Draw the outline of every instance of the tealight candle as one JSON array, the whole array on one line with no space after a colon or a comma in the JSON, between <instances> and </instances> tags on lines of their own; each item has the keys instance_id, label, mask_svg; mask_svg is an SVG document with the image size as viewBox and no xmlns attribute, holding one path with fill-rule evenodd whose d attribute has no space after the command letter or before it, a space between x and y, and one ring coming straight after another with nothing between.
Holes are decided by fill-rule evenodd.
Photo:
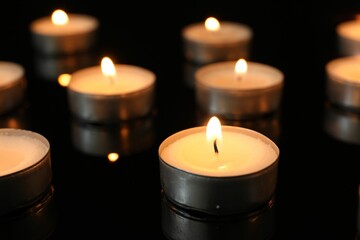
<instances>
[{"instance_id":1,"label":"tealight candle","mask_svg":"<svg viewBox=\"0 0 360 240\"><path fill-rule=\"evenodd\" d=\"M349 56L335 59L326 64L326 74L327 78L326 87L326 92L328 100L332 103L336 105L344 107L348 109L355 110L360 110L360 57L356 56Z\"/></svg>"},{"instance_id":2,"label":"tealight candle","mask_svg":"<svg viewBox=\"0 0 360 240\"><path fill-rule=\"evenodd\" d=\"M354 19L356 20L351 20L341 23L337 25L336 30L338 41L338 50L341 56L351 56L360 54L360 19Z\"/></svg>"},{"instance_id":3,"label":"tealight candle","mask_svg":"<svg viewBox=\"0 0 360 240\"><path fill-rule=\"evenodd\" d=\"M115 66L110 58L104 57L100 66L95 66L79 70L73 73L67 89L69 102L71 111L75 116L88 122L115 122L119 120L127 120L145 116L150 113L154 104L155 74L148 70L137 66L122 64L116 64Z\"/></svg>"},{"instance_id":4,"label":"tealight candle","mask_svg":"<svg viewBox=\"0 0 360 240\"><path fill-rule=\"evenodd\" d=\"M186 59L192 62L203 64L220 61L233 60L241 58L247 58L249 54L252 37L252 29L247 25L240 23L227 21L219 22L215 17L209 17L205 22L191 24L183 28L182 34L185 56Z\"/></svg>"},{"instance_id":5,"label":"tealight candle","mask_svg":"<svg viewBox=\"0 0 360 240\"><path fill-rule=\"evenodd\" d=\"M58 54L69 54L86 51L90 49L95 45L97 38L97 33L99 26L99 22L95 17L83 14L78 14L72 13L68 14L59 8L53 12L51 16L46 16L35 20L31 23L30 28L33 45L36 51L40 53L49 55Z\"/></svg>"},{"instance_id":6,"label":"tealight candle","mask_svg":"<svg viewBox=\"0 0 360 240\"><path fill-rule=\"evenodd\" d=\"M50 190L52 177L49 144L46 138L39 134L31 131L19 129L3 128L0 132L0 193L0 215L4 214L23 207L30 205L42 197L44 193Z\"/></svg>"},{"instance_id":7,"label":"tealight candle","mask_svg":"<svg viewBox=\"0 0 360 240\"><path fill-rule=\"evenodd\" d=\"M246 62L243 58L236 61L228 61L209 64L198 69L195 74L196 101L200 109L207 113L217 115L227 119L243 119L268 114L277 110L280 104L282 93L284 77L281 71L271 66L254 62Z\"/></svg>"},{"instance_id":8,"label":"tealight candle","mask_svg":"<svg viewBox=\"0 0 360 240\"><path fill-rule=\"evenodd\" d=\"M0 61L0 114L2 114L9 111L19 104L23 99L27 84L25 76L25 72L24 68L20 65L16 63L4 61Z\"/></svg>"},{"instance_id":9,"label":"tealight candle","mask_svg":"<svg viewBox=\"0 0 360 240\"><path fill-rule=\"evenodd\" d=\"M196 127L184 130L174 134L163 141L159 148L161 186L165 195L176 204L192 210L218 215L222 215L252 211L266 203L272 196L276 187L279 150L275 143L265 136L253 130L232 126L221 126L218 118L212 117L207 126Z\"/></svg>"}]
</instances>

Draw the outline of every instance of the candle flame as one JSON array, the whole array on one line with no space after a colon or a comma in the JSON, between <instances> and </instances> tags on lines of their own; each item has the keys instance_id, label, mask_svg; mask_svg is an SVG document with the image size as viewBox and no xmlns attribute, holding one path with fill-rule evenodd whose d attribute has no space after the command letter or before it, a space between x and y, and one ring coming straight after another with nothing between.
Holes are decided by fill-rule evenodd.
<instances>
[{"instance_id":1,"label":"candle flame","mask_svg":"<svg viewBox=\"0 0 360 240\"><path fill-rule=\"evenodd\" d=\"M116 162L119 158L119 154L117 153L109 153L107 156L109 161L112 162Z\"/></svg>"},{"instance_id":2,"label":"candle flame","mask_svg":"<svg viewBox=\"0 0 360 240\"><path fill-rule=\"evenodd\" d=\"M101 62L101 66L102 72L105 76L112 77L116 75L116 70L114 65L112 61L109 57L104 57Z\"/></svg>"},{"instance_id":3,"label":"candle flame","mask_svg":"<svg viewBox=\"0 0 360 240\"><path fill-rule=\"evenodd\" d=\"M205 28L210 31L213 32L215 32L219 30L220 29L220 25L219 21L215 18L214 17L210 17L206 19L205 24Z\"/></svg>"},{"instance_id":4,"label":"candle flame","mask_svg":"<svg viewBox=\"0 0 360 240\"><path fill-rule=\"evenodd\" d=\"M241 58L241 59L238 60L235 65L235 71L236 79L242 79L247 72L247 64L246 60L245 60Z\"/></svg>"},{"instance_id":5,"label":"candle flame","mask_svg":"<svg viewBox=\"0 0 360 240\"><path fill-rule=\"evenodd\" d=\"M60 9L55 10L52 14L51 19L53 24L56 25L64 25L68 23L69 21L68 15L62 10Z\"/></svg>"},{"instance_id":6,"label":"candle flame","mask_svg":"<svg viewBox=\"0 0 360 240\"><path fill-rule=\"evenodd\" d=\"M214 151L217 155L220 151L220 148L222 140L222 136L221 125L220 121L217 117L213 116L214 117L211 117L207 125L206 132L207 141L211 144L214 149Z\"/></svg>"},{"instance_id":7,"label":"candle flame","mask_svg":"<svg viewBox=\"0 0 360 240\"><path fill-rule=\"evenodd\" d=\"M67 87L69 85L71 78L71 74L60 74L58 77L58 83L63 87Z\"/></svg>"}]
</instances>

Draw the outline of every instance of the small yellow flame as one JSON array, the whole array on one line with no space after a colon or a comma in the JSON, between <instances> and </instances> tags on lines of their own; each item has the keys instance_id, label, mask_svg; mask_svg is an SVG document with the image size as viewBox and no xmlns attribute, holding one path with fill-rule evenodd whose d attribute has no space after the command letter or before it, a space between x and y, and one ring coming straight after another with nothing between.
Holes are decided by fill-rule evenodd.
<instances>
[{"instance_id":1,"label":"small yellow flame","mask_svg":"<svg viewBox=\"0 0 360 240\"><path fill-rule=\"evenodd\" d=\"M116 162L119 158L119 154L117 153L109 153L107 156L109 161L112 162Z\"/></svg>"},{"instance_id":2,"label":"small yellow flame","mask_svg":"<svg viewBox=\"0 0 360 240\"><path fill-rule=\"evenodd\" d=\"M241 58L241 59L238 60L235 65L235 71L236 79L242 79L247 72L247 68L248 69L246 60L245 60Z\"/></svg>"},{"instance_id":3,"label":"small yellow flame","mask_svg":"<svg viewBox=\"0 0 360 240\"><path fill-rule=\"evenodd\" d=\"M211 117L207 125L206 130L206 135L208 143L212 145L210 146L215 149L213 150L217 153L219 152L222 140L222 136L221 125L220 121L217 117L213 116L214 117Z\"/></svg>"},{"instance_id":4,"label":"small yellow flame","mask_svg":"<svg viewBox=\"0 0 360 240\"><path fill-rule=\"evenodd\" d=\"M205 28L210 31L213 32L215 32L219 30L220 29L220 25L219 21L215 18L214 17L210 17L206 19L205 24Z\"/></svg>"},{"instance_id":5,"label":"small yellow flame","mask_svg":"<svg viewBox=\"0 0 360 240\"><path fill-rule=\"evenodd\" d=\"M101 62L101 66L102 72L105 76L112 77L114 77L116 74L116 70L114 65L112 61L109 57L104 57Z\"/></svg>"},{"instance_id":6,"label":"small yellow flame","mask_svg":"<svg viewBox=\"0 0 360 240\"><path fill-rule=\"evenodd\" d=\"M64 25L68 23L69 21L68 15L62 10L58 9L59 10L55 10L52 14L51 19L53 24L56 25Z\"/></svg>"},{"instance_id":7,"label":"small yellow flame","mask_svg":"<svg viewBox=\"0 0 360 240\"><path fill-rule=\"evenodd\" d=\"M58 76L58 83L63 87L67 87L69 84L71 80L71 74L67 74L65 73Z\"/></svg>"}]
</instances>

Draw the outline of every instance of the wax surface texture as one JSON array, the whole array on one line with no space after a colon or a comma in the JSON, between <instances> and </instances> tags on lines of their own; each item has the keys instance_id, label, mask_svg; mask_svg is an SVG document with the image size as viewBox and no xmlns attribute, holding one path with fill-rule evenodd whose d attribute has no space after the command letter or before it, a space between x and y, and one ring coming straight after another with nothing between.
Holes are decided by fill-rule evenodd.
<instances>
[{"instance_id":1,"label":"wax surface texture","mask_svg":"<svg viewBox=\"0 0 360 240\"><path fill-rule=\"evenodd\" d=\"M49 150L48 146L39 140L30 136L26 135L10 134L6 132L0 132L0 177L6 175L22 170L30 166L35 164L43 158Z\"/></svg>"},{"instance_id":2,"label":"wax surface texture","mask_svg":"<svg viewBox=\"0 0 360 240\"><path fill-rule=\"evenodd\" d=\"M222 143L218 143L219 151L218 155L214 151L213 143L209 143L206 139L206 132L197 132L182 137L165 147L160 154L161 158L170 165L188 172L208 176L235 176L244 175L260 171L275 162L278 156L275 150L268 144L262 140L249 135L228 131L223 131Z\"/></svg>"}]
</instances>

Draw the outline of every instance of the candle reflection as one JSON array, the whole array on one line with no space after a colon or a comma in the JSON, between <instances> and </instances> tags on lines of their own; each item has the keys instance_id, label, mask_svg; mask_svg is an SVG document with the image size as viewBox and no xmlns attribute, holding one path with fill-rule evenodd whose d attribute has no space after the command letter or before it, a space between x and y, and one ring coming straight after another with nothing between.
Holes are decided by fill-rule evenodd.
<instances>
[{"instance_id":1,"label":"candle reflection","mask_svg":"<svg viewBox=\"0 0 360 240\"><path fill-rule=\"evenodd\" d=\"M360 144L360 114L353 111L346 110L331 104L325 104L324 124L324 128L327 133L334 138L344 142L356 144Z\"/></svg>"},{"instance_id":2,"label":"candle reflection","mask_svg":"<svg viewBox=\"0 0 360 240\"><path fill-rule=\"evenodd\" d=\"M55 230L57 222L56 215L57 217L56 207L54 197L54 190L52 186L44 197L30 206L12 213L5 216L1 216L0 221L0 239L22 240L27 239L47 239Z\"/></svg>"},{"instance_id":3,"label":"candle reflection","mask_svg":"<svg viewBox=\"0 0 360 240\"><path fill-rule=\"evenodd\" d=\"M274 233L275 220L275 202L273 198L261 208L254 212L242 215L218 216L208 215L196 213L181 208L173 204L163 195L161 204L162 208L161 217L161 224L163 233L168 239L177 240L220 240L225 239L260 240L271 239Z\"/></svg>"},{"instance_id":4,"label":"candle reflection","mask_svg":"<svg viewBox=\"0 0 360 240\"><path fill-rule=\"evenodd\" d=\"M94 65L96 63L92 52L82 52L82 53L66 55L41 55L37 54L34 59L35 71L38 77L43 80L50 81L56 81L59 75L66 73L71 73L82 68Z\"/></svg>"},{"instance_id":5,"label":"candle reflection","mask_svg":"<svg viewBox=\"0 0 360 240\"><path fill-rule=\"evenodd\" d=\"M153 124L153 120L151 116L144 118L131 121L124 121L113 124L108 124L104 125L87 123L73 117L71 126L72 128L72 141L75 148L84 153L89 155L96 156L107 157L111 162L115 161L115 153L118 157L132 155L143 151L151 147L155 139L155 132ZM108 155L112 153L110 157Z\"/></svg>"},{"instance_id":6,"label":"candle reflection","mask_svg":"<svg viewBox=\"0 0 360 240\"><path fill-rule=\"evenodd\" d=\"M29 120L27 114L27 112L21 107L19 108L14 110L6 114L0 116L0 128L12 128L25 129L29 129Z\"/></svg>"}]
</instances>

